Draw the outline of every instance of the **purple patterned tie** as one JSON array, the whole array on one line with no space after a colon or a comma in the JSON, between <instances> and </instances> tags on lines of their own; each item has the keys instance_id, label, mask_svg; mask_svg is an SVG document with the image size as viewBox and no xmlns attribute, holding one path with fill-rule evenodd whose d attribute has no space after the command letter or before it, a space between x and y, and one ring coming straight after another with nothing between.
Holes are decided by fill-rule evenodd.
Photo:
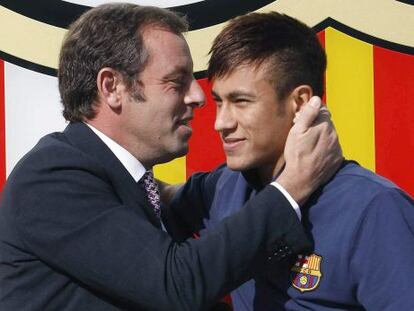
<instances>
[{"instance_id":1,"label":"purple patterned tie","mask_svg":"<svg viewBox=\"0 0 414 311\"><path fill-rule=\"evenodd\" d=\"M154 211L158 218L160 218L161 214L160 203L160 194L159 190L158 185L154 179L154 177L152 171L146 171L146 172L143 177L144 185L147 195L147 197L150 203L153 207Z\"/></svg>"}]
</instances>

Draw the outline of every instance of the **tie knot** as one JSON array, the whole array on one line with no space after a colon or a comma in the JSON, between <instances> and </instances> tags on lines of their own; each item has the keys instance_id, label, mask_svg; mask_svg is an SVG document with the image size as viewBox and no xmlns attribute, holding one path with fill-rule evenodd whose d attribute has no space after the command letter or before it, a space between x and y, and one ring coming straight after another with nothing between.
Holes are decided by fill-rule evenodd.
<instances>
[{"instance_id":1,"label":"tie knot","mask_svg":"<svg viewBox=\"0 0 414 311\"><path fill-rule=\"evenodd\" d=\"M143 177L144 183L146 185L154 184L155 182L154 178L153 173L151 170L147 170L149 171L146 171Z\"/></svg>"},{"instance_id":2,"label":"tie knot","mask_svg":"<svg viewBox=\"0 0 414 311\"><path fill-rule=\"evenodd\" d=\"M153 174L154 173L150 170L144 174L143 178L145 191L146 191L147 197L152 206L157 217L160 218L161 213L160 204L160 195L158 185L155 180Z\"/></svg>"}]
</instances>

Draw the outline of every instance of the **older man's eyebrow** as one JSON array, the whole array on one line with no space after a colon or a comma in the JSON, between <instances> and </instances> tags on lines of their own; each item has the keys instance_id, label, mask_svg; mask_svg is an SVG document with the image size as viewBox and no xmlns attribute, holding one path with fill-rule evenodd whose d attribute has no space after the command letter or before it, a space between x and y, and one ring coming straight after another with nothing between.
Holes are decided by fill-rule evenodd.
<instances>
[{"instance_id":1,"label":"older man's eyebrow","mask_svg":"<svg viewBox=\"0 0 414 311\"><path fill-rule=\"evenodd\" d=\"M170 72L163 76L162 80L164 81L168 81L183 77L185 77L189 76L193 74L191 70L186 67L183 67L179 66L181 67L176 67Z\"/></svg>"}]
</instances>

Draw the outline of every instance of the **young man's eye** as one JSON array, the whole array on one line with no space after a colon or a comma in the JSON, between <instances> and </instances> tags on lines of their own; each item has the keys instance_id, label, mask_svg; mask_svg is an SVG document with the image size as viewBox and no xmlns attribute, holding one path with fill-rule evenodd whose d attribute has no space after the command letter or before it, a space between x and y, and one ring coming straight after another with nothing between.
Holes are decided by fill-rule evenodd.
<instances>
[{"instance_id":1,"label":"young man's eye","mask_svg":"<svg viewBox=\"0 0 414 311\"><path fill-rule=\"evenodd\" d=\"M219 109L220 109L223 104L222 100L219 98L213 98L214 103L216 104L216 108Z\"/></svg>"},{"instance_id":2,"label":"young man's eye","mask_svg":"<svg viewBox=\"0 0 414 311\"><path fill-rule=\"evenodd\" d=\"M221 98L220 98L213 96L213 101L216 103L217 107L219 104L220 106L222 102Z\"/></svg>"},{"instance_id":3,"label":"young man's eye","mask_svg":"<svg viewBox=\"0 0 414 311\"><path fill-rule=\"evenodd\" d=\"M250 102L250 100L246 98L238 98L234 100L234 103L239 104L246 104Z\"/></svg>"}]
</instances>

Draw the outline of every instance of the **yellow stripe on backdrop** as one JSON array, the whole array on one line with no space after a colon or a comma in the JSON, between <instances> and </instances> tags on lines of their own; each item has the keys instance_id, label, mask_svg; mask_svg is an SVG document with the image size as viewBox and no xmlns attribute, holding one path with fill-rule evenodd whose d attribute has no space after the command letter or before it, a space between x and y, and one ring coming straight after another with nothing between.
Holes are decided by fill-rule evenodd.
<instances>
[{"instance_id":1,"label":"yellow stripe on backdrop","mask_svg":"<svg viewBox=\"0 0 414 311\"><path fill-rule=\"evenodd\" d=\"M43 23L19 14L0 6L0 50L11 55L34 63L53 68L57 68L59 51L66 29L60 28ZM36 4L27 4L28 7L32 6L36 6Z\"/></svg>"},{"instance_id":2,"label":"yellow stripe on backdrop","mask_svg":"<svg viewBox=\"0 0 414 311\"><path fill-rule=\"evenodd\" d=\"M186 157L182 157L174 160L164 164L154 166L154 176L159 179L167 183L172 184L182 183L186 181Z\"/></svg>"},{"instance_id":3,"label":"yellow stripe on backdrop","mask_svg":"<svg viewBox=\"0 0 414 311\"><path fill-rule=\"evenodd\" d=\"M375 170L374 104L373 75L373 47L369 44L353 38L338 31L332 28L325 29L325 44L328 60L328 65L326 79L326 87L327 103L332 114L333 120L339 135L340 141L346 158L356 160L363 166L373 171Z\"/></svg>"}]
</instances>

